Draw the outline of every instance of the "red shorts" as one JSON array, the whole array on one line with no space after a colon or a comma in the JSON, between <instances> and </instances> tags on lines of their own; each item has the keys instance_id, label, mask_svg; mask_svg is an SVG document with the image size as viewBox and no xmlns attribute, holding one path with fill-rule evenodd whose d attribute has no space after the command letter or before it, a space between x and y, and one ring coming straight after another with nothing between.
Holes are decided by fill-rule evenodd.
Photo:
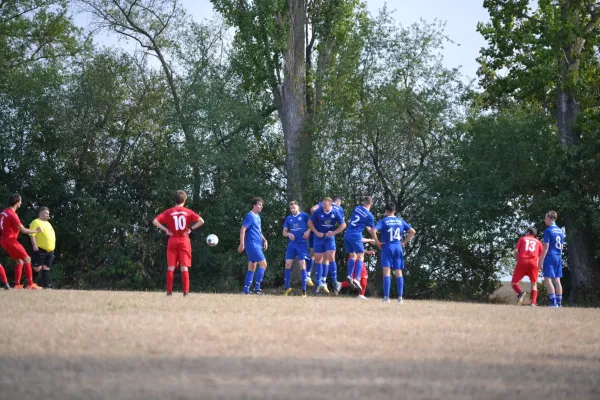
<instances>
[{"instance_id":1,"label":"red shorts","mask_svg":"<svg viewBox=\"0 0 600 400\"><path fill-rule=\"evenodd\" d=\"M192 258L191 251L191 245L190 241L188 237L184 237L182 238L170 238L168 243L167 252L167 266L171 266L178 267L179 265L185 267L191 267Z\"/></svg>"},{"instance_id":2,"label":"red shorts","mask_svg":"<svg viewBox=\"0 0 600 400\"><path fill-rule=\"evenodd\" d=\"M1 240L0 245L12 259L17 260L22 260L27 259L28 255L26 251L22 245L16 240L6 239L8 240Z\"/></svg>"},{"instance_id":3,"label":"red shorts","mask_svg":"<svg viewBox=\"0 0 600 400\"><path fill-rule=\"evenodd\" d=\"M531 258L532 259L523 259L518 261L514 270L512 279L512 283L517 283L521 281L525 276L529 276L530 282L537 283L539 271L538 264L535 259Z\"/></svg>"}]
</instances>

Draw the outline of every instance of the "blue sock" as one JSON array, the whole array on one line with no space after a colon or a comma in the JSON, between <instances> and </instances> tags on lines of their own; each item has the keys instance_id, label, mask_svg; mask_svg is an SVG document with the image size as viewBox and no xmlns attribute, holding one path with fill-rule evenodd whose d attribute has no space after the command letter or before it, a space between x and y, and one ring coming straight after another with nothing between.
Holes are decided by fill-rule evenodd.
<instances>
[{"instance_id":1,"label":"blue sock","mask_svg":"<svg viewBox=\"0 0 600 400\"><path fill-rule=\"evenodd\" d=\"M322 264L321 283L326 285L326 281L327 279L329 268L329 264Z\"/></svg>"},{"instance_id":2,"label":"blue sock","mask_svg":"<svg viewBox=\"0 0 600 400\"><path fill-rule=\"evenodd\" d=\"M254 271L252 271L248 270L246 273L245 281L243 293L248 293L254 277Z\"/></svg>"},{"instance_id":3,"label":"blue sock","mask_svg":"<svg viewBox=\"0 0 600 400\"><path fill-rule=\"evenodd\" d=\"M555 294L549 294L549 297L550 305L554 305L558 304L556 302L556 298Z\"/></svg>"},{"instance_id":4,"label":"blue sock","mask_svg":"<svg viewBox=\"0 0 600 400\"><path fill-rule=\"evenodd\" d=\"M355 271L356 271L355 277L357 277L354 279L360 280L361 275L362 273L363 265L363 261L361 260L357 260L356 263Z\"/></svg>"},{"instance_id":5,"label":"blue sock","mask_svg":"<svg viewBox=\"0 0 600 400\"><path fill-rule=\"evenodd\" d=\"M384 276L383 279L384 298L389 298L391 285L391 276Z\"/></svg>"},{"instance_id":6,"label":"blue sock","mask_svg":"<svg viewBox=\"0 0 600 400\"><path fill-rule=\"evenodd\" d=\"M256 271L255 287L255 291L261 290L261 283L265 273L265 269L259 267Z\"/></svg>"},{"instance_id":7,"label":"blue sock","mask_svg":"<svg viewBox=\"0 0 600 400\"><path fill-rule=\"evenodd\" d=\"M306 260L306 266L307 276L311 276L309 275L311 274L314 262L314 260L309 258L310 259Z\"/></svg>"},{"instance_id":8,"label":"blue sock","mask_svg":"<svg viewBox=\"0 0 600 400\"><path fill-rule=\"evenodd\" d=\"M291 274L291 268L289 269L285 269L284 274L284 283L285 289L286 289L290 288Z\"/></svg>"},{"instance_id":9,"label":"blue sock","mask_svg":"<svg viewBox=\"0 0 600 400\"><path fill-rule=\"evenodd\" d=\"M348 266L347 264L348 270L348 276L352 277L353 276L353 272L355 267L355 261L357 260L351 259L348 260Z\"/></svg>"},{"instance_id":10,"label":"blue sock","mask_svg":"<svg viewBox=\"0 0 600 400\"><path fill-rule=\"evenodd\" d=\"M314 268L315 270L315 281L317 286L320 284L322 268L322 264L320 263L316 263Z\"/></svg>"},{"instance_id":11,"label":"blue sock","mask_svg":"<svg viewBox=\"0 0 600 400\"><path fill-rule=\"evenodd\" d=\"M401 277L396 277L398 296L398 297L402 297L403 295L404 285L404 281L403 276L399 276Z\"/></svg>"},{"instance_id":12,"label":"blue sock","mask_svg":"<svg viewBox=\"0 0 600 400\"><path fill-rule=\"evenodd\" d=\"M301 270L302 291L306 291L306 283L307 277L308 275L306 270L304 268L303 270Z\"/></svg>"},{"instance_id":13,"label":"blue sock","mask_svg":"<svg viewBox=\"0 0 600 400\"><path fill-rule=\"evenodd\" d=\"M562 306L562 295L555 295L556 303L557 305Z\"/></svg>"},{"instance_id":14,"label":"blue sock","mask_svg":"<svg viewBox=\"0 0 600 400\"><path fill-rule=\"evenodd\" d=\"M329 263L329 273L330 273L332 277L332 281L334 285L335 285L338 280L337 279L337 266L335 261Z\"/></svg>"}]
</instances>

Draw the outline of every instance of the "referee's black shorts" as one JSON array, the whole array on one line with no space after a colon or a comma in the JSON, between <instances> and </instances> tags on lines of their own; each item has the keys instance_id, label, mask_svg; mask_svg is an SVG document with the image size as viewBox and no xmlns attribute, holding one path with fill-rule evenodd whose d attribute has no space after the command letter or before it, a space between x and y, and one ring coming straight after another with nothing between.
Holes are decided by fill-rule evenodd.
<instances>
[{"instance_id":1,"label":"referee's black shorts","mask_svg":"<svg viewBox=\"0 0 600 400\"><path fill-rule=\"evenodd\" d=\"M35 266L42 266L51 267L53 261L54 255L53 251L49 252L45 250L40 248L38 252L34 252L34 256L32 259L34 267Z\"/></svg>"}]
</instances>

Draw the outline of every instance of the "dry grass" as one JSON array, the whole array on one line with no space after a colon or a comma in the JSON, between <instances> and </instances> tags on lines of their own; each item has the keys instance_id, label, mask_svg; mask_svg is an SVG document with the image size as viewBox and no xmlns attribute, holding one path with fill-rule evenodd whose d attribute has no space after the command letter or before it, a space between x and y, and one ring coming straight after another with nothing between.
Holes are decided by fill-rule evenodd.
<instances>
[{"instance_id":1,"label":"dry grass","mask_svg":"<svg viewBox=\"0 0 600 400\"><path fill-rule=\"evenodd\" d=\"M290 399L384 399L515 399L596 399L600 398L600 309L556 309L418 301L384 305L376 299L363 302L347 298L315 298L193 294L188 299L177 295L169 299L160 293L93 292L59 291L0 293L0 329L0 399L211 399L215 398Z\"/></svg>"}]
</instances>

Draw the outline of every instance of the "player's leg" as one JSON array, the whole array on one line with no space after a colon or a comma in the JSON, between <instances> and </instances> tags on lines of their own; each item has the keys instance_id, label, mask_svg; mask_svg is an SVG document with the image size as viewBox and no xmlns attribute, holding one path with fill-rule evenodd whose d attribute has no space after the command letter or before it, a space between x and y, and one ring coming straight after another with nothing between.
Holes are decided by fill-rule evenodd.
<instances>
[{"instance_id":1,"label":"player's leg","mask_svg":"<svg viewBox=\"0 0 600 400\"><path fill-rule=\"evenodd\" d=\"M366 300L367 299L365 295L367 287L368 279L368 275L365 275L363 272L363 276L361 276L360 282L362 289L359 294L358 297L360 299Z\"/></svg>"},{"instance_id":2,"label":"player's leg","mask_svg":"<svg viewBox=\"0 0 600 400\"><path fill-rule=\"evenodd\" d=\"M553 257L547 255L543 262L543 267L544 281L548 294L550 304L548 305L551 307L558 307L556 301L555 288L553 282L554 277L555 279L555 273L554 262Z\"/></svg>"},{"instance_id":3,"label":"player's leg","mask_svg":"<svg viewBox=\"0 0 600 400\"><path fill-rule=\"evenodd\" d=\"M307 241L307 245L309 252L309 257L306 261L306 265L307 277L306 282L309 287L313 287L314 283L312 282L311 275L313 267L315 262L314 247L314 234L311 230Z\"/></svg>"},{"instance_id":4,"label":"player's leg","mask_svg":"<svg viewBox=\"0 0 600 400\"><path fill-rule=\"evenodd\" d=\"M256 294L261 295L262 293L261 289L261 285L267 266L267 262L263 255L263 259L257 262L257 266L255 279L255 283L254 294Z\"/></svg>"},{"instance_id":5,"label":"player's leg","mask_svg":"<svg viewBox=\"0 0 600 400\"><path fill-rule=\"evenodd\" d=\"M291 270L293 265L294 259L289 257L290 255L289 248L288 246L288 250L286 254L285 266L284 275L284 287L285 289L284 296L287 296L292 291L291 286Z\"/></svg>"},{"instance_id":6,"label":"player's leg","mask_svg":"<svg viewBox=\"0 0 600 400\"><path fill-rule=\"evenodd\" d=\"M529 271L528 276L530 280L531 288L531 306L537 306L537 299L538 293L537 289L538 271L538 267L536 263L531 263Z\"/></svg>"},{"instance_id":7,"label":"player's leg","mask_svg":"<svg viewBox=\"0 0 600 400\"><path fill-rule=\"evenodd\" d=\"M388 303L390 302L389 298L390 294L391 284L391 267L389 266L384 266L383 269L383 287L384 295L383 302Z\"/></svg>"},{"instance_id":8,"label":"player's leg","mask_svg":"<svg viewBox=\"0 0 600 400\"><path fill-rule=\"evenodd\" d=\"M11 289L10 288L4 267L0 264L0 280L4 289L7 290Z\"/></svg>"},{"instance_id":9,"label":"player's leg","mask_svg":"<svg viewBox=\"0 0 600 400\"><path fill-rule=\"evenodd\" d=\"M47 252L42 259L42 281L45 289L52 289L52 284L51 267L53 263L54 256L53 252Z\"/></svg>"},{"instance_id":10,"label":"player's leg","mask_svg":"<svg viewBox=\"0 0 600 400\"><path fill-rule=\"evenodd\" d=\"M250 292L250 288L253 281L257 263L255 262L249 261L248 263L248 267L245 278L244 288L242 294L247 294Z\"/></svg>"},{"instance_id":11,"label":"player's leg","mask_svg":"<svg viewBox=\"0 0 600 400\"><path fill-rule=\"evenodd\" d=\"M302 296L306 298L307 279L307 275L305 258L300 259L300 257L299 256L298 262L299 268L300 268Z\"/></svg>"},{"instance_id":12,"label":"player's leg","mask_svg":"<svg viewBox=\"0 0 600 400\"><path fill-rule=\"evenodd\" d=\"M355 270L353 282L354 287L360 292L362 290L362 286L360 282L360 277L362 276L362 272L364 267L364 248L361 241L360 246L357 250L356 255L357 255L356 262L354 270Z\"/></svg>"},{"instance_id":13,"label":"player's leg","mask_svg":"<svg viewBox=\"0 0 600 400\"><path fill-rule=\"evenodd\" d=\"M183 295L185 298L189 293L190 282L189 273L189 268L191 268L192 262L191 244L189 240L180 242L179 251L179 256L181 277L182 281Z\"/></svg>"},{"instance_id":14,"label":"player's leg","mask_svg":"<svg viewBox=\"0 0 600 400\"><path fill-rule=\"evenodd\" d=\"M166 286L167 296L171 296L172 294L175 268L178 264L178 252L173 243L170 240L167 247L167 263L166 282Z\"/></svg>"},{"instance_id":15,"label":"player's leg","mask_svg":"<svg viewBox=\"0 0 600 400\"><path fill-rule=\"evenodd\" d=\"M397 290L398 298L398 302L401 303L403 302L404 284L403 272L404 266L404 258L401 250L399 250L394 261L393 267L396 279Z\"/></svg>"},{"instance_id":16,"label":"player's leg","mask_svg":"<svg viewBox=\"0 0 600 400\"><path fill-rule=\"evenodd\" d=\"M525 296L525 291L520 287L519 283L524 277L527 274L528 266L525 264L517 262L511 281L511 285L513 289L517 294L517 305L521 305Z\"/></svg>"},{"instance_id":17,"label":"player's leg","mask_svg":"<svg viewBox=\"0 0 600 400\"><path fill-rule=\"evenodd\" d=\"M348 255L347 264L347 274L346 281L352 284L353 280L353 274L355 270L355 263L357 257L352 245L352 241L347 238L344 238L344 246L345 250Z\"/></svg>"},{"instance_id":18,"label":"player's leg","mask_svg":"<svg viewBox=\"0 0 600 400\"><path fill-rule=\"evenodd\" d=\"M31 263L31 258L28 256L23 247L23 252L27 256L23 258L23 270L26 278L27 284L27 289L36 290L38 290L43 289L33 282L33 271Z\"/></svg>"},{"instance_id":19,"label":"player's leg","mask_svg":"<svg viewBox=\"0 0 600 400\"><path fill-rule=\"evenodd\" d=\"M555 285L555 295L556 303L558 307L562 307L562 298L563 290L560 278L562 278L562 258L559 254L555 260L555 281L554 279Z\"/></svg>"},{"instance_id":20,"label":"player's leg","mask_svg":"<svg viewBox=\"0 0 600 400\"><path fill-rule=\"evenodd\" d=\"M8 245L5 249L11 258L15 259L17 263L15 271L15 281L19 280L14 284L20 286L21 273L24 272L26 279L27 285L27 289L38 290L42 288L33 283L33 270L31 264L31 259L24 248L20 243L15 240Z\"/></svg>"},{"instance_id":21,"label":"player's leg","mask_svg":"<svg viewBox=\"0 0 600 400\"><path fill-rule=\"evenodd\" d=\"M330 274L332 278L332 286L335 294L337 295L341 289L341 284L337 278L337 265L335 261L335 254L336 252L334 248L333 250L328 250L326 254L328 259L328 269Z\"/></svg>"}]
</instances>

